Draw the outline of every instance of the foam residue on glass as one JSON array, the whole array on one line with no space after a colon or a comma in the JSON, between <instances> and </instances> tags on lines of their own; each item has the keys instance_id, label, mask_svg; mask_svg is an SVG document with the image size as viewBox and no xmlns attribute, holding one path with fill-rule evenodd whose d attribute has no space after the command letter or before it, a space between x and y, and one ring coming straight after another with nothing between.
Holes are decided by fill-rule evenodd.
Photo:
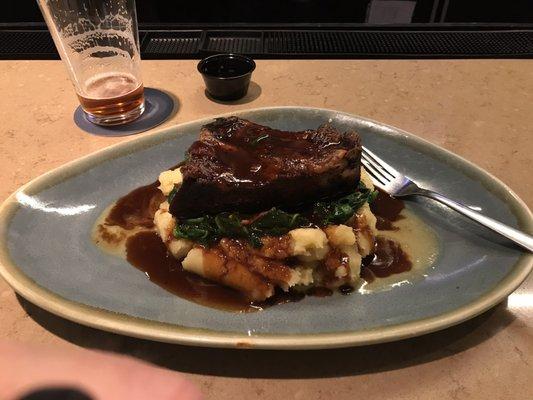
<instances>
[{"instance_id":1,"label":"foam residue on glass","mask_svg":"<svg viewBox=\"0 0 533 400\"><path fill-rule=\"evenodd\" d=\"M120 75L119 79L130 84L127 91L122 90L121 93L134 90L141 84L140 75L140 59L135 8L132 0L103 0L96 5L88 0L76 0L68 7L48 1L41 5L42 12L49 24L53 23L57 30L57 34L52 31L56 45L62 49L68 61L69 72L79 94L84 96L102 98L113 97L106 93L95 93L91 92L96 82L114 75Z\"/></svg>"}]
</instances>

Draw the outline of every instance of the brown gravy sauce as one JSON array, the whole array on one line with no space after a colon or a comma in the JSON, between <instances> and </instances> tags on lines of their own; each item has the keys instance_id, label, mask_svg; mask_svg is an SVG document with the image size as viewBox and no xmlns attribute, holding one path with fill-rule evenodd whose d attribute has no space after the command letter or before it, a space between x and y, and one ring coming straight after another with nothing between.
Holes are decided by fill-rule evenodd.
<instances>
[{"instance_id":1,"label":"brown gravy sauce","mask_svg":"<svg viewBox=\"0 0 533 400\"><path fill-rule=\"evenodd\" d=\"M370 207L377 219L376 228L383 231L390 230L398 230L398 227L394 226L393 222L397 221L404 218L400 213L405 207L403 201L392 197L380 189L378 189L379 194L375 200L371 203Z\"/></svg>"},{"instance_id":2,"label":"brown gravy sauce","mask_svg":"<svg viewBox=\"0 0 533 400\"><path fill-rule=\"evenodd\" d=\"M258 307L246 300L238 291L209 281L197 275L184 270L180 262L168 253L166 246L154 231L142 231L127 239L126 245L128 262L145 273L150 280L166 290L183 298L205 305L225 309L245 312L254 310Z\"/></svg>"},{"instance_id":3,"label":"brown gravy sauce","mask_svg":"<svg viewBox=\"0 0 533 400\"><path fill-rule=\"evenodd\" d=\"M231 172L235 180L261 183L279 172L283 166L271 162L270 157L274 154L280 159L295 160L312 157L325 151L330 151L332 147L341 148L342 144L340 140L336 142L323 142L311 140L312 135L311 131L292 132L288 136L286 132L255 124L244 124L240 121L233 122L231 118L216 120L206 126L222 144L215 145L211 142L197 141L191 145L191 154L203 148L213 150L216 159L221 161L221 164L227 166L224 172Z\"/></svg>"},{"instance_id":4,"label":"brown gravy sauce","mask_svg":"<svg viewBox=\"0 0 533 400\"><path fill-rule=\"evenodd\" d=\"M108 225L116 225L128 230L140 226L146 228L152 228L154 225L153 221L154 215L160 205L164 200L164 196L158 188L159 183L158 181L151 184L137 188L125 196L119 199L108 215L105 222Z\"/></svg>"},{"instance_id":5,"label":"brown gravy sauce","mask_svg":"<svg viewBox=\"0 0 533 400\"><path fill-rule=\"evenodd\" d=\"M303 293L299 291L284 292L280 290L268 300L260 303L247 301L238 291L209 281L199 276L184 270L179 261L169 254L167 248L156 233L152 231L141 231L128 238L126 244L126 255L128 262L145 273L152 282L180 297L211 307L240 312L256 311L273 305L302 300L306 296L326 297L333 294L333 290L323 287L314 287ZM163 196L157 188L158 182L137 188L117 201L106 218L104 225L117 225L127 230L138 226L153 228L153 216L159 205L163 200ZM361 276L367 282L410 270L412 266L410 258L396 242L378 235L374 255L363 260ZM403 218L400 214L404 207L403 202L392 198L381 191L371 207L378 220L380 230L395 230L393 222ZM355 290L351 285L343 285L337 290L346 296Z\"/></svg>"},{"instance_id":6,"label":"brown gravy sauce","mask_svg":"<svg viewBox=\"0 0 533 400\"><path fill-rule=\"evenodd\" d=\"M361 277L368 282L373 282L376 277L383 278L396 274L409 271L412 267L412 263L409 257L397 242L380 236L376 238L375 252L374 254L364 259L362 264Z\"/></svg>"}]
</instances>

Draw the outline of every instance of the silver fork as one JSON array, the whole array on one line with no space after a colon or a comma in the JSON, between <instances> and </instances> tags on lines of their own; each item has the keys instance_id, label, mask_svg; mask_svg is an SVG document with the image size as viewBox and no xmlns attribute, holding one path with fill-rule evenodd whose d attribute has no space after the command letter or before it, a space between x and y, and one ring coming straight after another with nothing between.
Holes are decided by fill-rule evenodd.
<instances>
[{"instance_id":1,"label":"silver fork","mask_svg":"<svg viewBox=\"0 0 533 400\"><path fill-rule=\"evenodd\" d=\"M511 240L533 253L533 236L529 235L475 211L464 205L448 198L436 192L419 187L415 182L395 169L368 149L363 146L362 157L362 163L371 176L375 185L394 197L401 197L415 195L421 195L435 200L446 205L458 212L494 231Z\"/></svg>"}]
</instances>

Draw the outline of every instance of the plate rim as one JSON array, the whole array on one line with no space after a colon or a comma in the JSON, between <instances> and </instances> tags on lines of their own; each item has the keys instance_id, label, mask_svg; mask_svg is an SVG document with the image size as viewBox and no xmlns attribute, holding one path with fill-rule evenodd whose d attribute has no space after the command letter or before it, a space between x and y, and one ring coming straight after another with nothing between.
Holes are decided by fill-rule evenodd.
<instances>
[{"instance_id":1,"label":"plate rim","mask_svg":"<svg viewBox=\"0 0 533 400\"><path fill-rule=\"evenodd\" d=\"M473 301L456 309L428 318L376 328L342 332L307 334L246 334L193 328L135 317L98 308L67 299L38 284L23 273L11 259L7 247L7 231L11 220L20 205L16 199L19 193L34 194L80 173L97 164L166 141L168 136L180 135L179 130L220 117L256 112L285 110L329 112L351 118L355 118L369 126L378 126L394 137L406 139L441 159L461 169L466 174L474 173L485 187L505 200L518 221L521 228L529 232L533 231L533 215L525 203L502 181L485 170L462 157L427 140L390 125L354 114L325 108L290 106L276 106L246 109L202 118L157 129L153 132L111 145L64 164L33 179L12 193L0 206L0 275L18 294L47 311L71 321L90 327L134 337L178 344L210 347L280 349L316 349L355 346L387 342L418 336L453 326L478 315L502 301L524 281L533 268L533 254L523 253L514 266L511 272L491 290Z\"/></svg>"}]
</instances>

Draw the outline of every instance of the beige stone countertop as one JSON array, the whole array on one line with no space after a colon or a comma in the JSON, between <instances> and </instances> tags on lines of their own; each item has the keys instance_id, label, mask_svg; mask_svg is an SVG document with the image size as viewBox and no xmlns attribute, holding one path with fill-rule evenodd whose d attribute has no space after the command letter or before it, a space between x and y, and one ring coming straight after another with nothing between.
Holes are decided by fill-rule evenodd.
<instances>
[{"instance_id":1,"label":"beige stone countertop","mask_svg":"<svg viewBox=\"0 0 533 400\"><path fill-rule=\"evenodd\" d=\"M312 351L275 351L204 349L151 342L98 331L59 318L17 297L4 281L0 280L0 337L25 342L52 344L61 347L83 346L127 354L184 373L198 384L208 399L303 399L307 400L402 399L533 399L533 281L532 276L503 303L473 320L433 334L393 343L355 348ZM145 86L165 89L179 100L178 110L162 127L235 110L265 106L288 105L323 107L353 113L399 127L465 157L504 181L532 208L533 200L533 60L452 60L392 61L341 60L313 61L259 60L247 98L234 103L216 103L206 99L203 83L194 61L142 61ZM74 125L72 114L78 103L63 65L58 61L0 61L0 81L3 85L0 106L0 202L24 183L66 162L131 137L107 138L89 135Z\"/></svg>"}]
</instances>

